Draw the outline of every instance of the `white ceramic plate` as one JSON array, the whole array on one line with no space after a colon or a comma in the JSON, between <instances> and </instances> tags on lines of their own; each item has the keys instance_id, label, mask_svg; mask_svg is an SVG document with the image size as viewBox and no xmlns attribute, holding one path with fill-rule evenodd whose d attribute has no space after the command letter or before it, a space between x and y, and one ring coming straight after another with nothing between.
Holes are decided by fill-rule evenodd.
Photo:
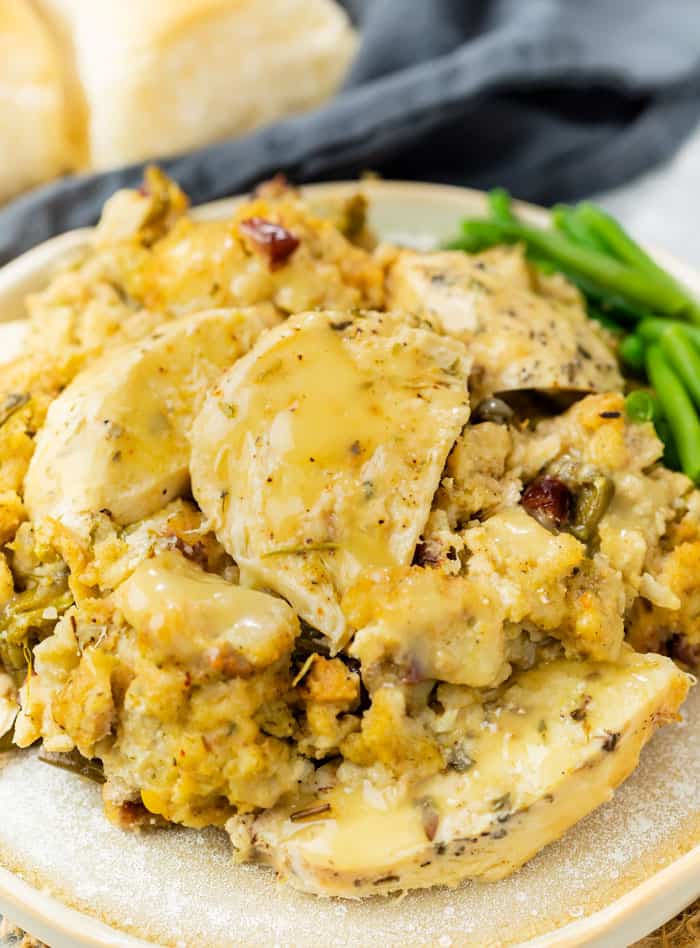
<instances>
[{"instance_id":1,"label":"white ceramic plate","mask_svg":"<svg viewBox=\"0 0 700 948\"><path fill-rule=\"evenodd\" d=\"M224 834L180 829L141 835L126 834L112 827L102 815L98 789L88 782L37 762L33 753L2 756L0 766L0 910L54 947L167 945L213 948L236 945L355 946L506 946L527 943L531 946L627 946L668 919L700 894L700 689L688 699L683 724L662 729L644 752L640 768L610 801L509 879L490 885L466 884L455 890L436 890L358 903L308 898L276 883L269 870L231 865ZM453 233L459 217L484 211L484 195L456 188L383 182L361 184L370 201L373 225L382 236L427 247ZM54 266L86 241L89 231L66 234L26 254L0 271L0 321L21 320L23 295L41 286ZM316 202L333 201L357 190L357 183L311 186L306 192ZM0 327L0 360L9 358L22 334L21 323ZM660 253L656 255L700 294L700 275ZM221 216L231 211L232 200L197 209L200 215ZM523 214L542 222L543 211L523 207Z\"/></svg>"}]
</instances>

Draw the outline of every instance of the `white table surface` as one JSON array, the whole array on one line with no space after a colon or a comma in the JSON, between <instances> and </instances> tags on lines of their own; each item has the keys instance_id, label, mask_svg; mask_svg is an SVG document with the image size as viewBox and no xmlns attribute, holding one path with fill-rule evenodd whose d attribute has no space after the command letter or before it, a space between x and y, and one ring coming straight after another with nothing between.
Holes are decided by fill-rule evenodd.
<instances>
[{"instance_id":1,"label":"white table surface","mask_svg":"<svg viewBox=\"0 0 700 948\"><path fill-rule=\"evenodd\" d=\"M672 160L619 189L594 196L594 199L616 216L637 239L668 251L683 261L700 269L700 125L686 142Z\"/></svg>"}]
</instances>

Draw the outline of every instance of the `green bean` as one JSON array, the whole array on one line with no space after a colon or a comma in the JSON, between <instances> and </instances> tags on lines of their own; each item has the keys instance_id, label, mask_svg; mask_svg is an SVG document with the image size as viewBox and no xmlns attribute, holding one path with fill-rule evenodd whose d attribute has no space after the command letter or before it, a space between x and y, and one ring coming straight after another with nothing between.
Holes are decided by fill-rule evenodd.
<instances>
[{"instance_id":1,"label":"green bean","mask_svg":"<svg viewBox=\"0 0 700 948\"><path fill-rule=\"evenodd\" d=\"M551 212L552 219L556 228L565 236L578 245L595 250L606 251L605 245L577 214L574 209L566 205L556 205Z\"/></svg>"},{"instance_id":2,"label":"green bean","mask_svg":"<svg viewBox=\"0 0 700 948\"><path fill-rule=\"evenodd\" d=\"M526 247L528 259L545 275L551 275L559 271L588 298L593 300L618 322L629 323L653 316L652 311L628 300L617 294L612 294L589 280L554 262L546 256ZM444 244L444 248L450 250L458 250L470 253L477 253L506 241L496 221L479 219L463 222L461 236Z\"/></svg>"},{"instance_id":3,"label":"green bean","mask_svg":"<svg viewBox=\"0 0 700 948\"><path fill-rule=\"evenodd\" d=\"M560 269L564 276L580 290L586 298L592 301L602 310L610 315L617 321L624 324L632 324L653 316L653 311L625 299L618 294L607 292L595 283L565 269Z\"/></svg>"},{"instance_id":4,"label":"green bean","mask_svg":"<svg viewBox=\"0 0 700 948\"><path fill-rule=\"evenodd\" d=\"M595 205L589 202L582 202L577 205L576 212L578 216L593 232L597 234L603 246L607 248L617 259L653 276L666 280L671 279L619 224L613 217Z\"/></svg>"},{"instance_id":5,"label":"green bean","mask_svg":"<svg viewBox=\"0 0 700 948\"><path fill-rule=\"evenodd\" d=\"M666 359L663 349L657 342L647 348L646 362L649 378L656 392L662 410L668 421L679 456L683 472L697 484L700 484L700 422L691 399L677 375Z\"/></svg>"},{"instance_id":6,"label":"green bean","mask_svg":"<svg viewBox=\"0 0 700 948\"><path fill-rule=\"evenodd\" d=\"M495 221L483 219L474 219L467 221L462 221L460 237L447 244L447 249L457 249L472 253L476 253L487 248L504 242L501 226Z\"/></svg>"},{"instance_id":7,"label":"green bean","mask_svg":"<svg viewBox=\"0 0 700 948\"><path fill-rule=\"evenodd\" d=\"M618 352L621 359L628 367L638 372L643 372L645 365L645 345L642 339L634 333L625 337L620 344Z\"/></svg>"},{"instance_id":8,"label":"green bean","mask_svg":"<svg viewBox=\"0 0 700 948\"><path fill-rule=\"evenodd\" d=\"M625 408L628 418L635 423L654 422L659 416L659 410L658 401L650 391L643 389L636 389L627 395L625 401Z\"/></svg>"},{"instance_id":9,"label":"green bean","mask_svg":"<svg viewBox=\"0 0 700 948\"><path fill-rule=\"evenodd\" d=\"M511 203L511 197L508 191L503 188L494 188L488 193L488 198L491 216L496 222L514 222L516 219L513 213Z\"/></svg>"},{"instance_id":10,"label":"green bean","mask_svg":"<svg viewBox=\"0 0 700 948\"><path fill-rule=\"evenodd\" d=\"M528 254L528 257L531 261L544 276L551 276L560 271L557 268L552 262L546 259Z\"/></svg>"},{"instance_id":11,"label":"green bean","mask_svg":"<svg viewBox=\"0 0 700 948\"><path fill-rule=\"evenodd\" d=\"M599 284L602 289L671 316L681 315L687 308L687 299L679 290L616 261L599 252L578 246L555 231L548 231L521 223L500 223L471 220L462 221L462 232L465 244L469 244L476 224L482 240L489 238L493 243L522 241L533 251L549 259L560 268L570 270ZM484 229L484 224L488 224L489 230Z\"/></svg>"},{"instance_id":12,"label":"green bean","mask_svg":"<svg viewBox=\"0 0 700 948\"><path fill-rule=\"evenodd\" d=\"M700 304L668 273L655 262L631 237L613 217L589 202L583 202L577 206L576 212L582 222L594 232L619 260L665 285L670 289L681 293L686 299L688 315L695 321L700 321Z\"/></svg>"},{"instance_id":13,"label":"green bean","mask_svg":"<svg viewBox=\"0 0 700 948\"><path fill-rule=\"evenodd\" d=\"M680 464L678 454L668 421L662 413L658 398L653 393L646 389L635 389L626 396L625 403L626 416L634 423L652 422L658 437L661 441L664 449L663 456L664 464L669 468L680 471Z\"/></svg>"},{"instance_id":14,"label":"green bean","mask_svg":"<svg viewBox=\"0 0 700 948\"><path fill-rule=\"evenodd\" d=\"M700 348L700 327L688 324L678 321L651 317L647 317L639 323L636 330L645 342L650 342L659 341L666 332L672 328L677 329L681 332L696 345Z\"/></svg>"},{"instance_id":15,"label":"green bean","mask_svg":"<svg viewBox=\"0 0 700 948\"><path fill-rule=\"evenodd\" d=\"M660 344L669 362L681 379L696 405L700 408L700 353L679 327L670 327L661 337Z\"/></svg>"}]
</instances>

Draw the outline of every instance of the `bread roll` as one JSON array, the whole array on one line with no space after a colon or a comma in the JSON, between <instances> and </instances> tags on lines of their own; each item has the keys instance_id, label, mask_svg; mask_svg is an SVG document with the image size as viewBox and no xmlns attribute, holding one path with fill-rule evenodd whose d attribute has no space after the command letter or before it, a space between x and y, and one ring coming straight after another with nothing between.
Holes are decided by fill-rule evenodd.
<instances>
[{"instance_id":1,"label":"bread roll","mask_svg":"<svg viewBox=\"0 0 700 948\"><path fill-rule=\"evenodd\" d=\"M330 0L83 0L38 0L39 7L55 32L72 35L72 70L79 80L85 104L85 156L88 167L98 169L187 150L243 132L287 114L313 107L328 97L341 82L355 49L356 37L344 12Z\"/></svg>"},{"instance_id":2,"label":"bread roll","mask_svg":"<svg viewBox=\"0 0 700 948\"><path fill-rule=\"evenodd\" d=\"M26 0L0 0L0 202L17 192L59 174L72 164L64 91L62 67L55 46L47 29Z\"/></svg>"}]
</instances>

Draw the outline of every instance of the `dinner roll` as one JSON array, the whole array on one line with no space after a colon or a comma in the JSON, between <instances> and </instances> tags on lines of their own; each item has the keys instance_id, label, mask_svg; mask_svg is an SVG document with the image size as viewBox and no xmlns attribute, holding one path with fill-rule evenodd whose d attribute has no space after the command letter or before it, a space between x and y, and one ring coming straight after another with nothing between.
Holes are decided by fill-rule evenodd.
<instances>
[{"instance_id":1,"label":"dinner roll","mask_svg":"<svg viewBox=\"0 0 700 948\"><path fill-rule=\"evenodd\" d=\"M328 0L83 0L38 0L40 9L55 31L71 34L73 65L85 100L85 153L88 167L101 169L150 157L160 157L239 134L287 114L314 107L328 97L342 81L356 46L356 36L343 10Z\"/></svg>"},{"instance_id":2,"label":"dinner roll","mask_svg":"<svg viewBox=\"0 0 700 948\"><path fill-rule=\"evenodd\" d=\"M56 175L72 164L61 65L51 36L26 0L3 0L0 4L0 155L0 202L17 192Z\"/></svg>"}]
</instances>

